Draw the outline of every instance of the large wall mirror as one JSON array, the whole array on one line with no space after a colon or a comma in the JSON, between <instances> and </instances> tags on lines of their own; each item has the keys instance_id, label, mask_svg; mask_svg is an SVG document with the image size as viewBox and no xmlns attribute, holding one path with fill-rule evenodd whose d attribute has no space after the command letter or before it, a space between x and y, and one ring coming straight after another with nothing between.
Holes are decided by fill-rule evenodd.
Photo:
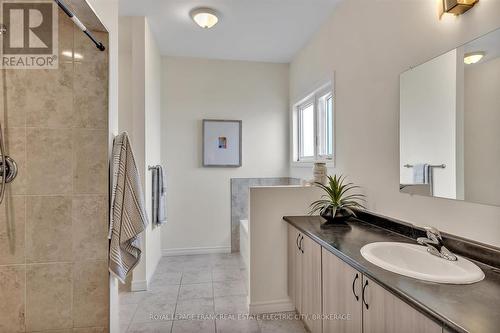
<instances>
[{"instance_id":1,"label":"large wall mirror","mask_svg":"<svg viewBox=\"0 0 500 333\"><path fill-rule=\"evenodd\" d=\"M492 205L500 205L500 28L401 74L400 80L400 192L460 200Z\"/></svg>"}]
</instances>

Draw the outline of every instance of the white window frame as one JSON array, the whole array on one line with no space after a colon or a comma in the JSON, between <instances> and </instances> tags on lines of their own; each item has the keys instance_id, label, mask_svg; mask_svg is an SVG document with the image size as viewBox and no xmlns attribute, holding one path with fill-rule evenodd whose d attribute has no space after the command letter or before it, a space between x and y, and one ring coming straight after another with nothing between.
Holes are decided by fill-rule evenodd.
<instances>
[{"instance_id":1,"label":"white window frame","mask_svg":"<svg viewBox=\"0 0 500 333\"><path fill-rule=\"evenodd\" d=\"M314 134L316 131L316 108L317 106L315 98L310 98L297 105L296 109L297 115L297 128L298 138L296 150L297 150L297 160L305 162L314 162L316 154L316 143L314 146L313 156L304 156L302 152L303 142L302 143L303 136L301 132L302 128L301 124L302 122L302 118L300 115L301 111L313 105L313 114Z\"/></svg>"},{"instance_id":2,"label":"white window frame","mask_svg":"<svg viewBox=\"0 0 500 333\"><path fill-rule=\"evenodd\" d=\"M291 130L291 165L295 167L312 167L313 164L317 162L322 162L327 164L327 166L333 167L335 158L335 98L333 90L333 84L329 81L293 105L292 109ZM332 127L333 131L332 138L332 156L320 156L318 151L320 139L318 134L319 124L319 99L329 94L332 98ZM300 122L300 111L313 103L314 113L314 157L301 157L301 151L302 145L301 143L302 137L300 133L301 129Z\"/></svg>"}]
</instances>

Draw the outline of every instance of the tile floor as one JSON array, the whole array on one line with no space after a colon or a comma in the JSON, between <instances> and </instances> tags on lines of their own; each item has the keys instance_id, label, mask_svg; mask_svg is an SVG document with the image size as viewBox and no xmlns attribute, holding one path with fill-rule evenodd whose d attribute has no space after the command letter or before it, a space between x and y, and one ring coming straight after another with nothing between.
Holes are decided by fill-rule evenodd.
<instances>
[{"instance_id":1,"label":"tile floor","mask_svg":"<svg viewBox=\"0 0 500 333\"><path fill-rule=\"evenodd\" d=\"M248 313L247 305L246 274L239 254L215 254L211 255L201 255L166 257L162 258L150 286L150 290L142 292L120 292L120 324L122 333L227 333L305 333L306 331L301 321L290 319L262 318L255 319L236 317ZM227 318L214 317L223 313Z\"/></svg>"}]
</instances>

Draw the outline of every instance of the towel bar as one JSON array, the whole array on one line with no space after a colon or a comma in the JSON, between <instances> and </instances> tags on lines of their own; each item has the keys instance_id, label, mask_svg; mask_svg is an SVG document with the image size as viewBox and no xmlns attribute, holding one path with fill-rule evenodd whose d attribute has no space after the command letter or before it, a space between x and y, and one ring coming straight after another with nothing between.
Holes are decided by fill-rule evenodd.
<instances>
[{"instance_id":1,"label":"towel bar","mask_svg":"<svg viewBox=\"0 0 500 333\"><path fill-rule=\"evenodd\" d=\"M440 164L438 165L429 165L429 167L434 168L444 168L442 169L446 168L446 165L444 164ZM405 164L404 167L407 168L411 168L414 166L410 164Z\"/></svg>"}]
</instances>

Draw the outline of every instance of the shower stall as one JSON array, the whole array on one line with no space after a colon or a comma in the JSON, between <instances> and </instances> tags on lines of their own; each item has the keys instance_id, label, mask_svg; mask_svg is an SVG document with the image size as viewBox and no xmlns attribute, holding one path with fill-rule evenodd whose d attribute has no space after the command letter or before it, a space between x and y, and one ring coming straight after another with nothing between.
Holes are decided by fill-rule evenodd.
<instances>
[{"instance_id":1,"label":"shower stall","mask_svg":"<svg viewBox=\"0 0 500 333\"><path fill-rule=\"evenodd\" d=\"M109 303L108 242L107 236L109 207L108 188L109 177L108 154L108 33L84 0L65 1L67 12L55 2L48 1L53 8L56 31L55 43L57 66L52 68L23 68L1 67L0 95L0 332L109 332ZM0 21L2 50L1 59L5 59L6 42L15 32L12 16L26 10L20 19L36 21L38 13L22 8L12 12L10 23L6 21L5 4L23 2L0 0L3 11ZM23 21L28 28L23 36L37 42L33 34L43 37L43 33ZM68 12L77 14L73 19Z\"/></svg>"}]
</instances>

